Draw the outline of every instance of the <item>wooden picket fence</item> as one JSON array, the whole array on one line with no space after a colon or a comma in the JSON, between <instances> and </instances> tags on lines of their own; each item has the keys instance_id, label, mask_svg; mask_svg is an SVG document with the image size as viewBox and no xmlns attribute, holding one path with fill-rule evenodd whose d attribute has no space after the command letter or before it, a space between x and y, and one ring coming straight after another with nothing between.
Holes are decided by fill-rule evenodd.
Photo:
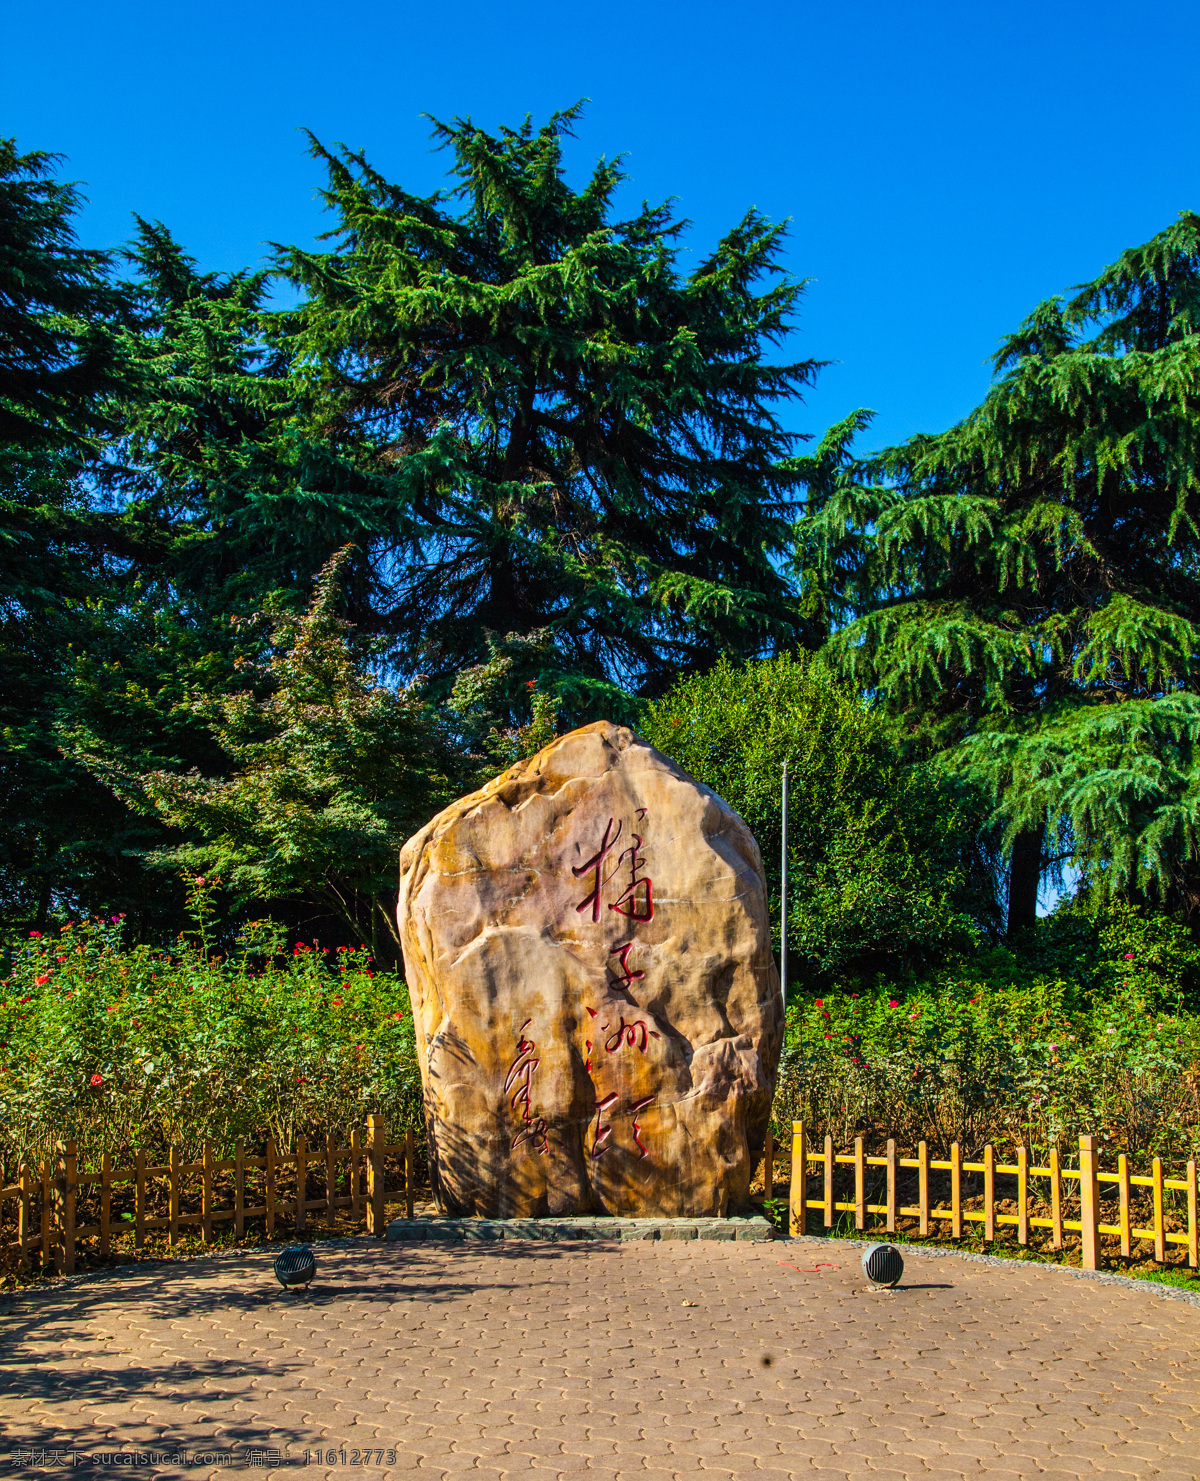
<instances>
[{"instance_id":1,"label":"wooden picket fence","mask_svg":"<svg viewBox=\"0 0 1200 1481\"><path fill-rule=\"evenodd\" d=\"M958 1143L951 1144L949 1160L931 1158L925 1140L919 1143L916 1157L898 1157L895 1140L887 1140L885 1156L866 1156L862 1137L856 1138L851 1152L837 1153L828 1134L819 1149L811 1144L804 1122L794 1122L790 1153L783 1158L789 1181L789 1228L792 1236L806 1232L809 1211L820 1211L824 1228L833 1229L838 1213L853 1214L856 1231L867 1231L871 1216L882 1216L882 1232L896 1233L898 1219L916 1220L920 1237L947 1226L952 1239L963 1239L965 1225L981 1225L984 1242L995 1242L1000 1226L1014 1227L1018 1245L1027 1246L1032 1229L1050 1229L1052 1250L1063 1249L1066 1234L1079 1234L1084 1269L1101 1268L1101 1236L1119 1237L1121 1257L1129 1258L1136 1242L1152 1243L1155 1261L1166 1264L1168 1246L1185 1246L1190 1268L1200 1265L1197 1162L1189 1159L1184 1179L1165 1178L1161 1158L1152 1158L1150 1175L1133 1174L1124 1153L1117 1158L1117 1171L1100 1171L1095 1136L1080 1136L1078 1167L1063 1167L1058 1149L1050 1150L1046 1167L1032 1165L1025 1147L1017 1147L1015 1163L1000 1163L991 1144L985 1145L981 1161L965 1161ZM1186 1232L1166 1228L1167 1194L1185 1194ZM777 1153L769 1132L764 1163L765 1196L773 1197ZM1152 1227L1134 1227L1136 1190L1148 1190ZM916 1171L917 1204L898 1204L903 1169ZM1117 1223L1102 1223L1102 1187L1116 1185ZM932 1204L931 1175L947 1174L949 1207ZM964 1208L964 1178L977 1178L983 1207ZM852 1198L837 1201L838 1168L853 1170L839 1175L845 1189L852 1187ZM867 1202L869 1183L882 1187L885 1202ZM1011 1179L1008 1199L998 1199L998 1179ZM808 1196L815 1165L820 1197ZM1066 1218L1064 1210L1077 1202L1079 1218ZM1015 1204L1015 1213L997 1209L997 1202Z\"/></svg>"},{"instance_id":2,"label":"wooden picket fence","mask_svg":"<svg viewBox=\"0 0 1200 1481\"><path fill-rule=\"evenodd\" d=\"M281 1151L268 1139L263 1156L246 1155L244 1142L238 1140L233 1158L217 1160L206 1142L199 1162L184 1162L173 1146L164 1165L147 1165L144 1153L138 1152L130 1169L114 1170L106 1153L97 1171L79 1171L76 1142L63 1143L56 1158L21 1168L16 1183L0 1188L0 1268L28 1269L31 1259L62 1274L74 1273L79 1241L94 1238L101 1258L109 1257L115 1241L132 1232L134 1249L144 1248L148 1231L166 1230L170 1245L177 1244L184 1230L198 1230L203 1241L212 1243L217 1224L232 1222L235 1240L243 1239L247 1220L261 1219L268 1239L291 1223L296 1235L304 1235L311 1216L331 1230L337 1227L337 1211L349 1210L351 1223L379 1236L385 1228L386 1158L402 1161L403 1183L390 1196L403 1195L408 1218L413 1216L417 1166L413 1132L409 1129L402 1142L387 1144L384 1117L368 1116L366 1136L353 1132L350 1147L338 1147L330 1137L321 1148L310 1147L301 1135L292 1151ZM81 1192L98 1215L96 1222L78 1225L76 1217ZM152 1196L165 1183L166 1213L151 1215ZM114 1197L127 1203L132 1192L132 1220L113 1215ZM310 1184L324 1176L321 1196L310 1197ZM4 1208L10 1199L16 1203L15 1229Z\"/></svg>"}]
</instances>

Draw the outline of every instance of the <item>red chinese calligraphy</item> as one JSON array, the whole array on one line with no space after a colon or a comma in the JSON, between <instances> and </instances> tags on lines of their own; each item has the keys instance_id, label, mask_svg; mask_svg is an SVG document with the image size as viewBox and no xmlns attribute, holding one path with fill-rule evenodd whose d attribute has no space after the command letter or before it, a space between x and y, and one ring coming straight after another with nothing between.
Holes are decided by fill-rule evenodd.
<instances>
[{"instance_id":1,"label":"red chinese calligraphy","mask_svg":"<svg viewBox=\"0 0 1200 1481\"><path fill-rule=\"evenodd\" d=\"M616 848L625 824L610 817L596 851L572 871L577 880L589 875L590 890L576 906L578 914L590 910L592 922L599 923L606 887L612 882L617 893L607 908L628 921L627 931L654 918L653 881L646 872L642 835L630 832L631 844L618 854ZM607 1021L589 1025L585 1046L585 1070L594 1083L596 1053L601 1044L608 1056L627 1048L646 1055L650 1039L661 1039L662 1034L649 1028L646 1018L625 1019L621 1013L616 1029L611 1029L611 1003ZM640 1114L653 1103L654 1095L632 1102L616 1091L601 1095L598 1087L590 1157L598 1160L613 1144L614 1119L619 1115L629 1115L634 1143L641 1158L650 1155L641 1135ZM646 976L646 970L631 965L630 954L637 941L629 939L610 948L607 975L608 989L631 997L631 987ZM648 808L635 810L638 824L648 815ZM589 1018L597 1020L598 1010L588 1006Z\"/></svg>"},{"instance_id":2,"label":"red chinese calligraphy","mask_svg":"<svg viewBox=\"0 0 1200 1481\"><path fill-rule=\"evenodd\" d=\"M620 1097L615 1091L597 1103L596 1116L596 1126L591 1153L592 1158L597 1159L609 1149L613 1126L605 1123L605 1113L619 1101ZM640 1151L640 1160L648 1156L648 1149L640 1138L641 1128L638 1117L643 1110L653 1103L654 1097L649 1096L631 1106L628 1111L631 1116L634 1140Z\"/></svg>"},{"instance_id":3,"label":"red chinese calligraphy","mask_svg":"<svg viewBox=\"0 0 1200 1481\"><path fill-rule=\"evenodd\" d=\"M640 1158L644 1159L648 1154L648 1150L640 1138L640 1126L637 1118L641 1111L653 1102L654 1096L649 1096L631 1108L632 1116L632 1127L635 1142L640 1150Z\"/></svg>"},{"instance_id":4,"label":"red chinese calligraphy","mask_svg":"<svg viewBox=\"0 0 1200 1481\"><path fill-rule=\"evenodd\" d=\"M621 974L620 985L627 988L633 981L643 978L645 974L644 970L631 969L628 963L628 955L635 943L631 941L613 948L609 955L618 955Z\"/></svg>"},{"instance_id":5,"label":"red chinese calligraphy","mask_svg":"<svg viewBox=\"0 0 1200 1481\"><path fill-rule=\"evenodd\" d=\"M616 833L610 837L615 820L610 818L604 832L600 848L594 856L583 864L572 868L572 873L578 879L593 871L592 890L576 907L577 912L581 913L590 906L593 922L599 922L602 889L606 881L603 875L604 864L620 836L624 823L618 823Z\"/></svg>"},{"instance_id":6,"label":"red chinese calligraphy","mask_svg":"<svg viewBox=\"0 0 1200 1481\"><path fill-rule=\"evenodd\" d=\"M630 861L630 877L627 885L616 901L609 905L609 909L624 916L632 922L646 923L653 919L654 910L652 881L649 876L639 875L639 871L645 867L645 857L639 853L643 841L641 835L633 834L633 844L618 856L618 869L627 857ZM640 898L637 891L644 887L644 893Z\"/></svg>"},{"instance_id":7,"label":"red chinese calligraphy","mask_svg":"<svg viewBox=\"0 0 1200 1481\"><path fill-rule=\"evenodd\" d=\"M627 1025L622 1015L618 1028L605 1042L604 1047L607 1053L612 1054L625 1045L639 1048L640 1052L645 1052L648 1036L657 1039L662 1038L658 1032L648 1031L644 1020L639 1020ZM601 1028L607 1028L606 1024Z\"/></svg>"},{"instance_id":8,"label":"red chinese calligraphy","mask_svg":"<svg viewBox=\"0 0 1200 1481\"><path fill-rule=\"evenodd\" d=\"M591 1154L592 1158L599 1158L608 1148L608 1139L611 1135L612 1129L611 1125L605 1125L603 1119L605 1111L620 1099L617 1092L613 1092L597 1103L597 1121Z\"/></svg>"},{"instance_id":9,"label":"red chinese calligraphy","mask_svg":"<svg viewBox=\"0 0 1200 1481\"><path fill-rule=\"evenodd\" d=\"M513 1136L510 1146L513 1151L527 1139L535 1152L548 1153L548 1127L544 1118L534 1115L532 1108L532 1078L540 1063L540 1058L536 1056L536 1042L525 1038L524 1031L533 1020L528 1018L522 1026L514 1058L503 1085L504 1094L513 1091L510 1103L514 1111L518 1111L523 1124Z\"/></svg>"}]
</instances>

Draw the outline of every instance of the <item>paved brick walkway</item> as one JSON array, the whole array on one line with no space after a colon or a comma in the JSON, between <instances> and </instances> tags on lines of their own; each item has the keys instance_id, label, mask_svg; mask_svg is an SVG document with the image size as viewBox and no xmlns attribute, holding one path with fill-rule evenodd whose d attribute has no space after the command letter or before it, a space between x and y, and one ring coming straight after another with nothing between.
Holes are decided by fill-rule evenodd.
<instances>
[{"instance_id":1,"label":"paved brick walkway","mask_svg":"<svg viewBox=\"0 0 1200 1481\"><path fill-rule=\"evenodd\" d=\"M392 1473L419 1477L674 1478L951 1478L1200 1477L1200 1309L1032 1266L1018 1269L913 1254L901 1290L874 1294L863 1286L857 1250L843 1246L711 1243L452 1246L362 1244L321 1251L318 1285L296 1300L273 1288L266 1254L155 1267L34 1297L0 1319L0 1462L33 1445L80 1451L233 1448L244 1466L249 1446L324 1452L302 1474L347 1479L351 1467L329 1464L324 1451L396 1449ZM223 1474L204 1461L185 1475ZM838 1266L810 1273L817 1258Z\"/></svg>"}]
</instances>

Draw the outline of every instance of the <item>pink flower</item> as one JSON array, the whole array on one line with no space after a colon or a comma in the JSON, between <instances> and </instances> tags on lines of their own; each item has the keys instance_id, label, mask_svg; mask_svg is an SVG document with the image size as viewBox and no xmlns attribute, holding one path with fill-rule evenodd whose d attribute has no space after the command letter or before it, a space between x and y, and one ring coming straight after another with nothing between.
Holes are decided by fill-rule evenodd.
<instances>
[{"instance_id":1,"label":"pink flower","mask_svg":"<svg viewBox=\"0 0 1200 1481\"><path fill-rule=\"evenodd\" d=\"M29 933L31 939L40 939L42 933L38 931L34 930Z\"/></svg>"},{"instance_id":2,"label":"pink flower","mask_svg":"<svg viewBox=\"0 0 1200 1481\"><path fill-rule=\"evenodd\" d=\"M823 1008L824 1004L823 1000L819 999L815 1001L815 1005L819 1008Z\"/></svg>"},{"instance_id":3,"label":"pink flower","mask_svg":"<svg viewBox=\"0 0 1200 1481\"><path fill-rule=\"evenodd\" d=\"M393 1020L399 1020L403 1018L403 1013L399 1011L393 1014Z\"/></svg>"},{"instance_id":4,"label":"pink flower","mask_svg":"<svg viewBox=\"0 0 1200 1481\"><path fill-rule=\"evenodd\" d=\"M96 1088L98 1088L103 1085L103 1077L98 1073L94 1073L91 1078L91 1085Z\"/></svg>"},{"instance_id":5,"label":"pink flower","mask_svg":"<svg viewBox=\"0 0 1200 1481\"><path fill-rule=\"evenodd\" d=\"M197 886L202 887L205 885L206 881L204 877L198 877L195 882Z\"/></svg>"},{"instance_id":6,"label":"pink flower","mask_svg":"<svg viewBox=\"0 0 1200 1481\"><path fill-rule=\"evenodd\" d=\"M1057 1050L1059 1046L1057 1042L1052 1042L1048 1044L1048 1049L1053 1052Z\"/></svg>"},{"instance_id":7,"label":"pink flower","mask_svg":"<svg viewBox=\"0 0 1200 1481\"><path fill-rule=\"evenodd\" d=\"M1134 953L1126 953L1124 959L1127 960L1134 960Z\"/></svg>"},{"instance_id":8,"label":"pink flower","mask_svg":"<svg viewBox=\"0 0 1200 1481\"><path fill-rule=\"evenodd\" d=\"M116 1005L111 1005L105 1008L107 1013L113 1013L117 1011Z\"/></svg>"},{"instance_id":9,"label":"pink flower","mask_svg":"<svg viewBox=\"0 0 1200 1481\"><path fill-rule=\"evenodd\" d=\"M898 1000L893 999L889 1001L889 1007L894 1008L899 1006Z\"/></svg>"},{"instance_id":10,"label":"pink flower","mask_svg":"<svg viewBox=\"0 0 1200 1481\"><path fill-rule=\"evenodd\" d=\"M825 1039L831 1039L832 1035L829 1033L825 1033L824 1036Z\"/></svg>"},{"instance_id":11,"label":"pink flower","mask_svg":"<svg viewBox=\"0 0 1200 1481\"><path fill-rule=\"evenodd\" d=\"M50 979L50 973L47 972L40 975L35 978L35 984L39 986L45 985Z\"/></svg>"}]
</instances>

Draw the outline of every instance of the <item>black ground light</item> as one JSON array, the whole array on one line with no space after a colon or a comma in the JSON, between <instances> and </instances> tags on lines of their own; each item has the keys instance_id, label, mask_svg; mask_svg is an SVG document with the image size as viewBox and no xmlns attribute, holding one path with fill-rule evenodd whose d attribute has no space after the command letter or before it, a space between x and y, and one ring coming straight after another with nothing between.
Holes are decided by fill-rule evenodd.
<instances>
[{"instance_id":1,"label":"black ground light","mask_svg":"<svg viewBox=\"0 0 1200 1481\"><path fill-rule=\"evenodd\" d=\"M315 1274L316 1264L312 1249L308 1246L296 1245L287 1248L274 1259L273 1266L274 1272L280 1283L285 1288L301 1286L306 1288Z\"/></svg>"},{"instance_id":2,"label":"black ground light","mask_svg":"<svg viewBox=\"0 0 1200 1481\"><path fill-rule=\"evenodd\" d=\"M864 1252L862 1258L862 1268L869 1282L877 1288L892 1287L896 1285L903 1275L904 1265L900 1251L893 1245L885 1243L877 1243L868 1247Z\"/></svg>"}]
</instances>

